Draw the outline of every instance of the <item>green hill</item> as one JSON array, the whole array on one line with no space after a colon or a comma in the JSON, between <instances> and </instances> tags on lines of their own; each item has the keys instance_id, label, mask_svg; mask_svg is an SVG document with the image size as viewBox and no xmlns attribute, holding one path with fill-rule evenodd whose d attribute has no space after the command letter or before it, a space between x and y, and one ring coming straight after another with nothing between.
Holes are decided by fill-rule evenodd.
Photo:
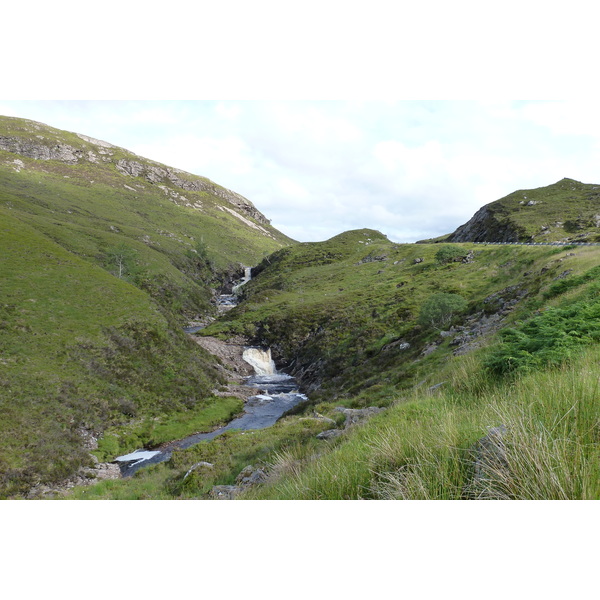
<instances>
[{"instance_id":1,"label":"green hill","mask_svg":"<svg viewBox=\"0 0 600 600\"><path fill-rule=\"evenodd\" d=\"M536 189L516 191L501 199L484 206L467 222L451 234L431 241L464 242L593 242L600 242L600 185L586 184L571 179L565 178L554 184Z\"/></svg>"},{"instance_id":2,"label":"green hill","mask_svg":"<svg viewBox=\"0 0 600 600\"><path fill-rule=\"evenodd\" d=\"M242 275L242 265L254 264L270 252L293 242L275 229L248 200L207 180L142 158L107 143L26 120L1 117L0 126L0 381L2 386L0 436L0 492L4 495L22 492L34 483L50 483L69 476L90 459L85 440L98 437L108 428L136 420L197 413L215 403L212 391L223 383L215 368L215 359L185 336L180 328L191 318L206 318L214 313L213 290ZM144 439L130 439L123 448L136 447ZM231 405L227 407L219 419L230 415Z\"/></svg>"}]
</instances>

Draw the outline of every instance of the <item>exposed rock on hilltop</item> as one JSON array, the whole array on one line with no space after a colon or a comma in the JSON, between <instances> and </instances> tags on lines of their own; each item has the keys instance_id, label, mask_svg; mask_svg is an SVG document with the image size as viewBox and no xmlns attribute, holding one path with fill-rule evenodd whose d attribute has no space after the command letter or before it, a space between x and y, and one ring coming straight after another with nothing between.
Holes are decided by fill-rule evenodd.
<instances>
[{"instance_id":1,"label":"exposed rock on hilltop","mask_svg":"<svg viewBox=\"0 0 600 600\"><path fill-rule=\"evenodd\" d=\"M87 162L94 163L112 163L121 174L133 177L143 177L152 184L170 184L187 191L207 193L231 204L234 209L241 210L246 217L250 217L263 224L268 224L269 220L247 199L237 193L222 187L207 179L145 159L109 143L80 134L71 134L33 121L3 117L5 129L8 135L0 135L0 149L29 158L46 161L54 160L73 165ZM269 235L263 228L262 233ZM242 216L234 212L234 216Z\"/></svg>"},{"instance_id":2,"label":"exposed rock on hilltop","mask_svg":"<svg viewBox=\"0 0 600 600\"><path fill-rule=\"evenodd\" d=\"M171 183L180 188L189 191L206 192L225 200L261 223L269 223L268 219L248 200L239 194L216 185L208 180L193 176L180 170L162 166L155 163L149 163L143 164L137 161L130 161L123 159L116 161L116 169L123 174L135 177L143 177L151 183Z\"/></svg>"},{"instance_id":3,"label":"exposed rock on hilltop","mask_svg":"<svg viewBox=\"0 0 600 600\"><path fill-rule=\"evenodd\" d=\"M428 242L557 242L595 242L600 240L600 185L586 184L566 178L554 184L541 188L517 191L501 199L484 206L467 222L451 234Z\"/></svg>"},{"instance_id":4,"label":"exposed rock on hilltop","mask_svg":"<svg viewBox=\"0 0 600 600\"><path fill-rule=\"evenodd\" d=\"M524 232L511 221L503 206L493 203L480 208L468 222L461 226L445 240L448 242L484 242L488 241L503 242L516 242L521 241L520 237Z\"/></svg>"}]
</instances>

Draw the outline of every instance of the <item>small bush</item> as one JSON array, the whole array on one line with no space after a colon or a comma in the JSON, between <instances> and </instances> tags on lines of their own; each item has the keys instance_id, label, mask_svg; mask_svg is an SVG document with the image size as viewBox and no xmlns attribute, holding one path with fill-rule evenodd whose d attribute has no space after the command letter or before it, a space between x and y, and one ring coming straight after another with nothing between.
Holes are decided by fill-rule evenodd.
<instances>
[{"instance_id":1,"label":"small bush","mask_svg":"<svg viewBox=\"0 0 600 600\"><path fill-rule=\"evenodd\" d=\"M442 328L450 324L456 315L464 310L467 305L467 301L461 296L457 294L439 293L431 296L425 301L421 309L418 319L419 324L436 328Z\"/></svg>"},{"instance_id":2,"label":"small bush","mask_svg":"<svg viewBox=\"0 0 600 600\"><path fill-rule=\"evenodd\" d=\"M441 264L446 264L454 261L457 259L465 257L468 253L464 248L454 245L446 245L439 249L435 255L435 260Z\"/></svg>"}]
</instances>

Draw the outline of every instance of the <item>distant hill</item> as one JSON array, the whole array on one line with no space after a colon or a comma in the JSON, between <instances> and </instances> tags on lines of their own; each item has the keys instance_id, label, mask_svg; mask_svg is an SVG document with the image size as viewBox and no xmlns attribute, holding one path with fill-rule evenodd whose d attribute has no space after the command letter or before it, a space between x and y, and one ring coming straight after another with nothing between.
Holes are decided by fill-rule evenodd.
<instances>
[{"instance_id":1,"label":"distant hill","mask_svg":"<svg viewBox=\"0 0 600 600\"><path fill-rule=\"evenodd\" d=\"M489 203L476 212L470 220L451 234L430 240L424 240L420 243L443 242L593 242L600 241L600 184L586 184L566 178L548 186L529 190L518 190L499 200Z\"/></svg>"}]
</instances>

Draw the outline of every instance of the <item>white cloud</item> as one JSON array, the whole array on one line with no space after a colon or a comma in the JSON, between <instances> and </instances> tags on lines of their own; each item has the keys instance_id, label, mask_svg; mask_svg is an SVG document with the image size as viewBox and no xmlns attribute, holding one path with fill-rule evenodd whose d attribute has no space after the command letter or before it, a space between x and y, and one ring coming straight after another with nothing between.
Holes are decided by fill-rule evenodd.
<instances>
[{"instance_id":1,"label":"white cloud","mask_svg":"<svg viewBox=\"0 0 600 600\"><path fill-rule=\"evenodd\" d=\"M198 137L191 134L170 137L163 142L139 144L129 149L140 155L192 173L210 178L217 183L222 184L220 180L247 174L252 171L254 160L249 149L242 139L232 136L219 138L211 137Z\"/></svg>"},{"instance_id":2,"label":"white cloud","mask_svg":"<svg viewBox=\"0 0 600 600\"><path fill-rule=\"evenodd\" d=\"M290 198L297 201L306 201L310 196L309 191L302 185L286 177L280 177L277 181L277 187L284 198Z\"/></svg>"},{"instance_id":3,"label":"white cloud","mask_svg":"<svg viewBox=\"0 0 600 600\"><path fill-rule=\"evenodd\" d=\"M582 136L600 136L600 120L598 114L598 100L578 100L576 101L548 102L530 102L520 110L520 116L546 129L554 134Z\"/></svg>"}]
</instances>

